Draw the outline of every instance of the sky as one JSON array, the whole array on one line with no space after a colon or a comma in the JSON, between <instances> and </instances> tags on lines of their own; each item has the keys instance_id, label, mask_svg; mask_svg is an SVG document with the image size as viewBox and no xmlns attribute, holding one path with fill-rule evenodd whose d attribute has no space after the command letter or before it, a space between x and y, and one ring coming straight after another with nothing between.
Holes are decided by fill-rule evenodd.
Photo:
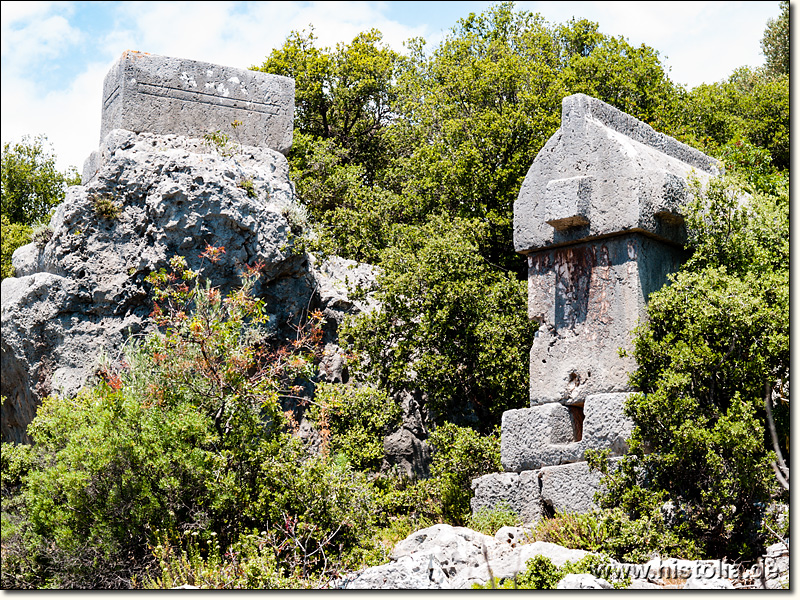
<instances>
[{"instance_id":1,"label":"sky","mask_svg":"<svg viewBox=\"0 0 800 600\"><path fill-rule=\"evenodd\" d=\"M374 27L381 31L387 44L402 53L404 40L421 36L434 48L455 24L471 12L481 13L495 2L134 2L2 1L2 60L0 94L2 98L2 144L19 142L25 136L46 135L61 171L72 165L81 170L84 160L99 144L102 85L105 74L126 49L244 68L260 64L273 48L280 47L291 31L313 28L321 46L330 47L349 42L360 32ZM768 20L780 15L779 1L660 1L618 2L614 1L516 2L516 8L540 13L550 24L563 23L574 17L594 20L603 34L625 37L634 47L645 43L657 50L673 81L689 88L726 79L738 66L758 67L765 62L759 45Z\"/></svg>"}]
</instances>

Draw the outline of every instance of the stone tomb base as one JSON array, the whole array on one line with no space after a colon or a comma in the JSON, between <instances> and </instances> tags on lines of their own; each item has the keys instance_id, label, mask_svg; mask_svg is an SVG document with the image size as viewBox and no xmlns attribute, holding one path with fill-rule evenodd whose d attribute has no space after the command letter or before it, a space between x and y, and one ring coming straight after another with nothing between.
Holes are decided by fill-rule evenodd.
<instances>
[{"instance_id":1,"label":"stone tomb base","mask_svg":"<svg viewBox=\"0 0 800 600\"><path fill-rule=\"evenodd\" d=\"M534 523L543 517L554 512L584 513L595 508L594 495L600 488L601 473L592 471L584 460L585 450L611 450L611 457L618 457L628 451L626 442L634 425L624 414L624 405L632 392L618 392L588 396L583 404L566 405L556 402L524 409L505 411L502 422L501 459L505 472L486 475L471 482L474 495L471 504L473 514L482 508L494 508L505 502L526 523Z\"/></svg>"},{"instance_id":2,"label":"stone tomb base","mask_svg":"<svg viewBox=\"0 0 800 600\"><path fill-rule=\"evenodd\" d=\"M621 455L627 451L626 439L630 436L633 424L623 413L624 405L631 392L589 395L583 403L566 406L560 403L551 403L530 408L506 411L502 416L501 457L503 469L507 472L519 472L581 461L587 449L599 450L610 449L612 456Z\"/></svg>"},{"instance_id":3,"label":"stone tomb base","mask_svg":"<svg viewBox=\"0 0 800 600\"><path fill-rule=\"evenodd\" d=\"M474 480L472 484L474 495L471 504L473 515L482 508L495 508L504 503L521 517L523 523L536 523L542 518L555 512L562 513L585 513L598 508L594 501L595 493L600 490L602 473L590 469L586 461L572 463L513 473L493 473ZM611 458L611 465L619 458Z\"/></svg>"}]
</instances>

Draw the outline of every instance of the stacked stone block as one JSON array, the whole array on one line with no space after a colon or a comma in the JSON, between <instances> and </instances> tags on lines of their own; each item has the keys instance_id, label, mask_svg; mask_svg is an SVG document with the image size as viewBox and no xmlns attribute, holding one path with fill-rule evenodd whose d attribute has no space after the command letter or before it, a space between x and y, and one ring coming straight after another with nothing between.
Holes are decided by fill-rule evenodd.
<instances>
[{"instance_id":1,"label":"stacked stone block","mask_svg":"<svg viewBox=\"0 0 800 600\"><path fill-rule=\"evenodd\" d=\"M172 134L193 138L202 138L207 135L224 134L236 145L269 148L287 155L292 146L295 87L293 78L192 60L169 57L127 50L110 69L104 80L100 141L101 145L111 131L121 129L138 133L147 132L162 135ZM83 184L87 183L102 166L102 157L95 151L86 161L83 171Z\"/></svg>"},{"instance_id":2,"label":"stacked stone block","mask_svg":"<svg viewBox=\"0 0 800 600\"><path fill-rule=\"evenodd\" d=\"M688 182L693 176L703 182L719 173L716 161L599 100L578 93L563 100L561 127L542 148L531 166L514 207L514 245L528 260L529 317L540 324L530 354L530 408L505 412L502 422L501 459L505 473L488 475L474 481L473 511L505 501L529 522L548 511L584 512L592 508L600 477L584 461L585 450L609 450L614 457L625 454L632 424L623 414L624 403L633 391L628 379L636 364L630 354L619 353L631 349L634 328L645 318L648 295L662 287L686 257L683 248L687 236L680 208L688 198Z\"/></svg>"}]
</instances>

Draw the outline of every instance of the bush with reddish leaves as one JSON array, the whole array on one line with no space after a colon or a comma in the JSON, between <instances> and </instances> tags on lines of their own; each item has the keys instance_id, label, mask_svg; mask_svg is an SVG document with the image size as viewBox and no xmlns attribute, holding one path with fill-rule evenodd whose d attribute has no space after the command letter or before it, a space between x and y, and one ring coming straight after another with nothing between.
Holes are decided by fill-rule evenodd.
<instances>
[{"instance_id":1,"label":"bush with reddish leaves","mask_svg":"<svg viewBox=\"0 0 800 600\"><path fill-rule=\"evenodd\" d=\"M265 586L291 577L321 581L336 574L349 555L357 562L363 544L369 545L374 512L373 492L364 475L323 455L311 455L300 440L292 436L280 400L300 393L315 374L315 362L320 349L321 314L313 314L291 342L279 344L268 336L263 302L252 295L260 265L243 270L241 287L224 297L178 256L171 261L171 268L150 275L155 303L152 316L160 330L126 349L125 362L101 366L96 383L73 398L46 398L29 430L35 443L31 448L3 444L4 523L2 581L3 588L114 588L173 579L161 577L171 563L156 551L159 545L198 551L197 561L211 561L210 547L220 548L222 558L230 548L252 547L243 541L256 530L269 540L269 557L250 557L273 570L260 579ZM222 250L208 247L202 258L218 260ZM216 584L237 586L245 580L222 578ZM6 516L15 522L6 536Z\"/></svg>"}]
</instances>

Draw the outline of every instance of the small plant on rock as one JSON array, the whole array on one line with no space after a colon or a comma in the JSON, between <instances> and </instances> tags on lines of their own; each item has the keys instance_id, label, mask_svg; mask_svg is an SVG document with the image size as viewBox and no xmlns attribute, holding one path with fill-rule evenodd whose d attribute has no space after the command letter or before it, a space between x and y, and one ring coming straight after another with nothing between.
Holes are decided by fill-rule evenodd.
<instances>
[{"instance_id":1,"label":"small plant on rock","mask_svg":"<svg viewBox=\"0 0 800 600\"><path fill-rule=\"evenodd\" d=\"M98 194L92 197L92 201L96 215L101 218L109 220L113 220L117 218L121 211L121 207L113 201L113 197L106 194Z\"/></svg>"},{"instance_id":2,"label":"small plant on rock","mask_svg":"<svg viewBox=\"0 0 800 600\"><path fill-rule=\"evenodd\" d=\"M53 231L48 224L42 224L34 229L31 235L31 241L40 249L45 247L48 242L53 238Z\"/></svg>"},{"instance_id":3,"label":"small plant on rock","mask_svg":"<svg viewBox=\"0 0 800 600\"><path fill-rule=\"evenodd\" d=\"M207 133L203 136L204 143L209 149L214 150L223 157L231 157L236 152L229 136L217 129L216 131Z\"/></svg>"},{"instance_id":4,"label":"small plant on rock","mask_svg":"<svg viewBox=\"0 0 800 600\"><path fill-rule=\"evenodd\" d=\"M242 189L246 192L248 197L253 198L257 198L257 193L252 178L248 178L243 180L238 183L238 187Z\"/></svg>"}]
</instances>

